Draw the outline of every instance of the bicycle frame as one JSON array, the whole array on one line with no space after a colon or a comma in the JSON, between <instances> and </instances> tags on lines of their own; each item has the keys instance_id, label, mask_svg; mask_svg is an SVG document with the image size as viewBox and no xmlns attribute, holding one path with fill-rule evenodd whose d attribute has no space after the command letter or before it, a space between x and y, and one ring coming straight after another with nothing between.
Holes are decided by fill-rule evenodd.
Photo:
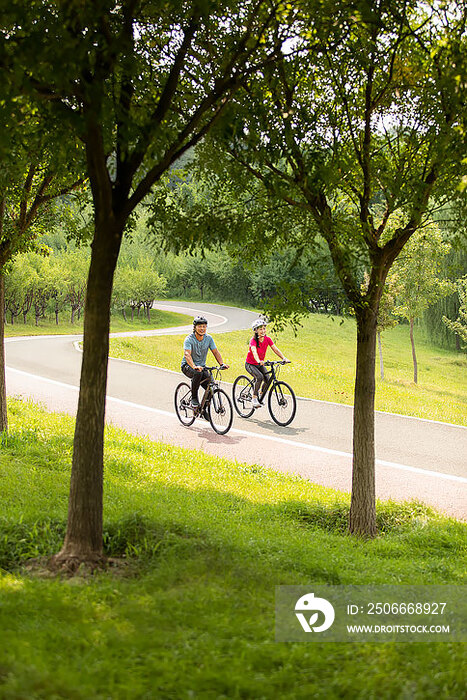
<instances>
[{"instance_id":1,"label":"bicycle frame","mask_svg":"<svg viewBox=\"0 0 467 700\"><path fill-rule=\"evenodd\" d=\"M207 367L203 368L208 371L210 375L208 384L205 389L203 397L200 404L198 408L194 409L194 415L197 416L202 414L202 413L207 407L212 397L214 388L219 386L219 375L221 371L219 365L214 367Z\"/></svg>"},{"instance_id":2,"label":"bicycle frame","mask_svg":"<svg viewBox=\"0 0 467 700\"><path fill-rule=\"evenodd\" d=\"M268 377L266 381L265 387L258 398L262 403L265 398L269 390L273 388L275 383L278 381L278 377L280 369L280 365L284 363L281 361L266 361L263 365L269 366ZM275 365L278 365L277 370Z\"/></svg>"},{"instance_id":3,"label":"bicycle frame","mask_svg":"<svg viewBox=\"0 0 467 700\"><path fill-rule=\"evenodd\" d=\"M265 372L264 381L264 389L259 391L258 399L263 404L267 402L270 415L274 422L281 426L286 426L292 421L295 415L297 406L296 399L293 389L285 382L278 380L280 365L290 362L282 360L280 361L268 361L263 364L271 369ZM240 375L233 384L232 393L234 405L237 412L242 418L249 418L259 406L254 406L252 402L256 378L250 378L244 375Z\"/></svg>"},{"instance_id":4,"label":"bicycle frame","mask_svg":"<svg viewBox=\"0 0 467 700\"><path fill-rule=\"evenodd\" d=\"M186 382L182 382L176 387L174 398L176 414L181 423L187 427L191 426L197 417L202 417L209 421L214 431L221 435L225 435L231 427L233 418L233 407L227 394L219 385L219 375L221 370L226 369L224 365L212 367L204 367L207 371L204 380L206 384L200 405L195 407L192 402L191 388Z\"/></svg>"}]
</instances>

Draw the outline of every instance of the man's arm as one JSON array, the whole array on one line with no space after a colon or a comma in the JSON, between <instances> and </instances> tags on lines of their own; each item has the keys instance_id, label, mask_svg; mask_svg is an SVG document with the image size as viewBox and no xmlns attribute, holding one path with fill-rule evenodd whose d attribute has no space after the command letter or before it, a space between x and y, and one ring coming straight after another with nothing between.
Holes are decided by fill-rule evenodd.
<instances>
[{"instance_id":1,"label":"man's arm","mask_svg":"<svg viewBox=\"0 0 467 700\"><path fill-rule=\"evenodd\" d=\"M189 349L185 349L184 352L184 356L189 366L194 370L200 371L204 368L195 365L193 359L192 360L191 350Z\"/></svg>"},{"instance_id":2,"label":"man's arm","mask_svg":"<svg viewBox=\"0 0 467 700\"><path fill-rule=\"evenodd\" d=\"M226 369L227 367L228 369L229 365L224 363L221 355L218 349L216 348L212 348L211 350L214 356L220 365L225 365Z\"/></svg>"}]
</instances>

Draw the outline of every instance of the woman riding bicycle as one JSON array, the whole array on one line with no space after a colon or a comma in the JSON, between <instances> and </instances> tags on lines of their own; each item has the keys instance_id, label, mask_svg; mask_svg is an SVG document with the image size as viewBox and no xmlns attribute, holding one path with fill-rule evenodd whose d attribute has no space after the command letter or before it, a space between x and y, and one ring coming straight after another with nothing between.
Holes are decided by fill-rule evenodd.
<instances>
[{"instance_id":1,"label":"woman riding bicycle","mask_svg":"<svg viewBox=\"0 0 467 700\"><path fill-rule=\"evenodd\" d=\"M254 334L249 343L249 351L246 358L245 367L248 373L253 376L255 380L253 397L252 398L252 406L259 409L262 405L258 398L260 388L263 382L266 389L268 378L268 374L264 365L267 348L271 347L274 353L280 357L283 361L289 361L277 347L269 336L266 335L266 327L267 323L264 319L258 318L253 322L252 327Z\"/></svg>"}]
</instances>

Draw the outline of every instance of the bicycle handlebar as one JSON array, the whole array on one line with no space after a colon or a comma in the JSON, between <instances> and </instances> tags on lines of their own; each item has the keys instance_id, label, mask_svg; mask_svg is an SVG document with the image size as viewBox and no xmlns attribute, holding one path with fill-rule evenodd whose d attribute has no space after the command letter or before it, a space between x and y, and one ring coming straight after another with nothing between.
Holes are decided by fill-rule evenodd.
<instances>
[{"instance_id":1,"label":"bicycle handlebar","mask_svg":"<svg viewBox=\"0 0 467 700\"><path fill-rule=\"evenodd\" d=\"M226 365L222 364L222 365L212 367L208 367L206 366L203 368L209 371L219 370L223 370L226 369Z\"/></svg>"},{"instance_id":2,"label":"bicycle handlebar","mask_svg":"<svg viewBox=\"0 0 467 700\"><path fill-rule=\"evenodd\" d=\"M284 365L292 362L289 360L282 360L280 361L265 361L264 364L265 365L271 366L277 364Z\"/></svg>"}]
</instances>

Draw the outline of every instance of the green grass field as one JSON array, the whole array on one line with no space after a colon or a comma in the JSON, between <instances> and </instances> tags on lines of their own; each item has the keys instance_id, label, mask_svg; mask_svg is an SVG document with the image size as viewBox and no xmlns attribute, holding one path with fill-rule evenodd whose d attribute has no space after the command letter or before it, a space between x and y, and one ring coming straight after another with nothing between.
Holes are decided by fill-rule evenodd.
<instances>
[{"instance_id":1,"label":"green grass field","mask_svg":"<svg viewBox=\"0 0 467 700\"><path fill-rule=\"evenodd\" d=\"M128 320L126 322L121 314L113 314L111 318L111 332L138 331L150 328L160 328L190 324L192 320L191 316L160 310L152 309L150 313L150 323L142 312L140 319L136 315L132 323L129 312L127 316ZM79 334L83 332L83 317L72 325L62 313L59 325L56 325L54 318L41 319L37 327L32 319L27 318L29 323L25 324L17 318L14 324L9 323L5 324L5 337L38 335L73 334Z\"/></svg>"},{"instance_id":2,"label":"green grass field","mask_svg":"<svg viewBox=\"0 0 467 700\"><path fill-rule=\"evenodd\" d=\"M107 554L123 558L128 564L122 570L66 580L33 577L20 567L26 559L58 551L64 534L70 473L73 421L67 416L49 414L32 405L11 399L9 406L10 436L1 444L0 497L0 697L5 700L32 699L48 700L219 699L396 699L465 698L465 646L453 643L275 643L274 638L274 586L288 584L465 584L467 525L440 517L422 505L378 503L379 537L369 543L345 535L349 497L301 479L234 462L161 444L110 429L106 431L104 537Z\"/></svg>"},{"instance_id":3,"label":"green grass field","mask_svg":"<svg viewBox=\"0 0 467 700\"><path fill-rule=\"evenodd\" d=\"M385 369L385 381L379 379L379 360L376 369L377 384L375 405L378 410L404 414L463 425L467 425L467 356L437 348L426 341L418 331L416 341L419 369L419 385L413 384L413 367L408 327L402 325L383 333L383 353ZM346 319L342 325L340 319L319 315L310 315L304 322L296 338L291 330L271 334L277 345L293 363L282 369L282 378L292 385L298 395L316 399L348 404L353 404L356 334L354 320ZM129 359L178 371L183 351L183 336L111 339L111 356ZM245 373L244 364L250 334L248 330L218 335L213 328L213 334L225 361L231 364L231 369L223 374L224 380L231 381L240 373ZM270 351L269 359L276 359L275 355Z\"/></svg>"}]
</instances>

